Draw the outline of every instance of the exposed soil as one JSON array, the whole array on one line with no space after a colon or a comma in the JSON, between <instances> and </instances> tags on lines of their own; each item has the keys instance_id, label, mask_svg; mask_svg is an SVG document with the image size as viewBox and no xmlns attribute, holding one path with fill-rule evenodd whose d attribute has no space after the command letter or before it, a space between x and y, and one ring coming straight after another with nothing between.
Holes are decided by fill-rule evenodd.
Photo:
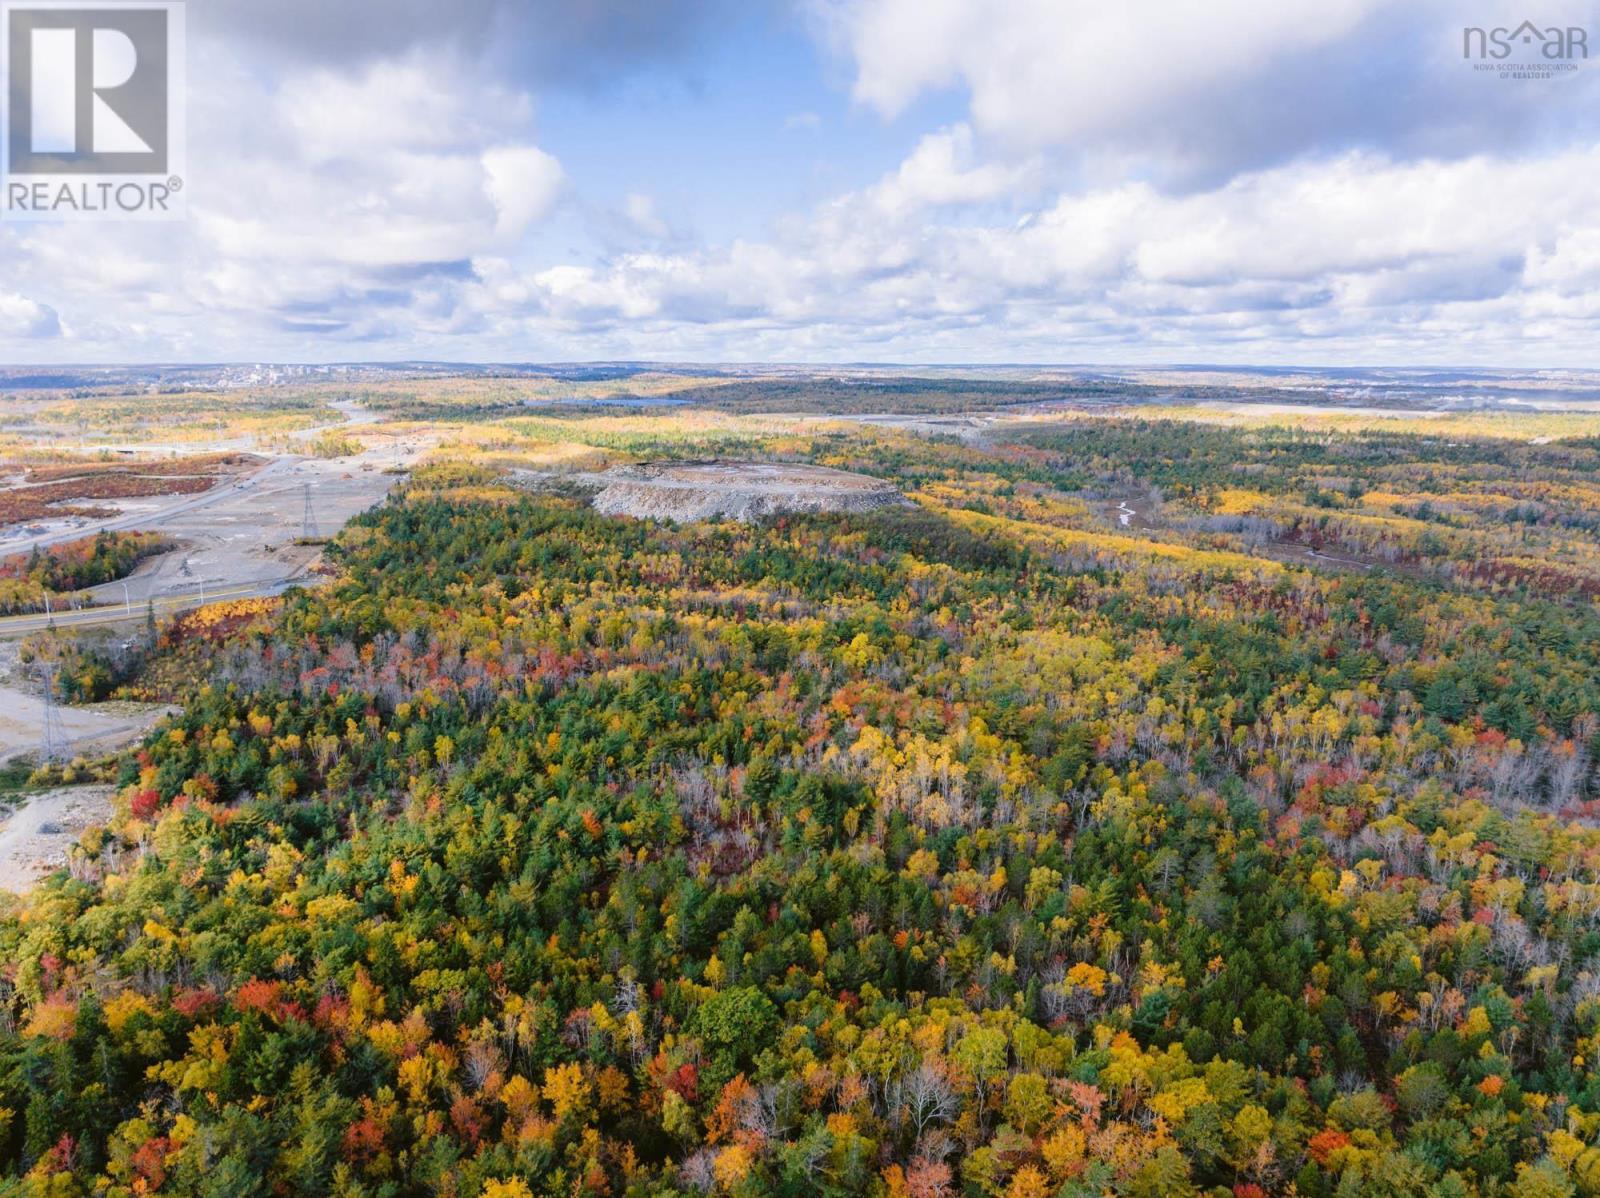
<instances>
[{"instance_id":1,"label":"exposed soil","mask_svg":"<svg viewBox=\"0 0 1600 1198\"><path fill-rule=\"evenodd\" d=\"M90 756L117 751L137 741L164 716L177 709L165 705L127 702L109 702L85 705L56 705L69 756ZM37 753L41 749L44 707L37 676L20 661L19 646L14 642L0 641L0 763Z\"/></svg>"},{"instance_id":2,"label":"exposed soil","mask_svg":"<svg viewBox=\"0 0 1600 1198\"><path fill-rule=\"evenodd\" d=\"M87 828L105 823L110 818L114 788L108 785L85 785L60 788L28 796L21 807L9 813L0 824L0 889L24 894L45 877L66 865L70 849Z\"/></svg>"},{"instance_id":3,"label":"exposed soil","mask_svg":"<svg viewBox=\"0 0 1600 1198\"><path fill-rule=\"evenodd\" d=\"M707 462L656 463L619 467L599 477L604 485L594 499L594 508L604 514L687 521L721 518L749 520L787 512L860 512L908 502L893 485L876 478L803 464L711 461Z\"/></svg>"},{"instance_id":4,"label":"exposed soil","mask_svg":"<svg viewBox=\"0 0 1600 1198\"><path fill-rule=\"evenodd\" d=\"M116 751L136 741L172 709L165 706L139 703L112 702L80 706L56 705L69 756L87 756ZM0 686L0 761L36 752L41 748L44 714L44 700L32 691L10 686Z\"/></svg>"}]
</instances>

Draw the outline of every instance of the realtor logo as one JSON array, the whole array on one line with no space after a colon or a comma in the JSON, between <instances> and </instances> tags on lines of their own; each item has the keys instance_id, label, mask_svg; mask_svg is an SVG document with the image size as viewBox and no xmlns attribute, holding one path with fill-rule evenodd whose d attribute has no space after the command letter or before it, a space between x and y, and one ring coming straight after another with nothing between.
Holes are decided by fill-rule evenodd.
<instances>
[{"instance_id":1,"label":"realtor logo","mask_svg":"<svg viewBox=\"0 0 1600 1198\"><path fill-rule=\"evenodd\" d=\"M1515 28L1499 27L1488 29L1480 27L1463 28L1463 58L1505 60L1516 51L1525 54L1537 53L1544 60L1567 60L1588 57L1587 31L1584 27L1562 26L1541 27L1528 19Z\"/></svg>"},{"instance_id":2,"label":"realtor logo","mask_svg":"<svg viewBox=\"0 0 1600 1198\"><path fill-rule=\"evenodd\" d=\"M2 0L7 82L5 87L3 214L8 219L160 219L182 214L183 94L183 6L176 2L63 3L59 0Z\"/></svg>"},{"instance_id":3,"label":"realtor logo","mask_svg":"<svg viewBox=\"0 0 1600 1198\"><path fill-rule=\"evenodd\" d=\"M1589 58L1588 29L1580 26L1541 26L1531 20L1524 20L1518 26L1466 27L1462 30L1462 57L1474 72L1490 78L1514 81L1562 79L1572 77Z\"/></svg>"}]
</instances>

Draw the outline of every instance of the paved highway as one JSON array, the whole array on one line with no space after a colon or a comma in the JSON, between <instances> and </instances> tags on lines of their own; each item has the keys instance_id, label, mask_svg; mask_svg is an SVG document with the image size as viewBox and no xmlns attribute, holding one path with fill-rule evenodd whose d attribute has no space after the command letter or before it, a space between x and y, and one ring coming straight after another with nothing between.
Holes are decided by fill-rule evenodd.
<instances>
[{"instance_id":1,"label":"paved highway","mask_svg":"<svg viewBox=\"0 0 1600 1198\"><path fill-rule=\"evenodd\" d=\"M405 443L337 459L322 459L294 454L277 455L207 491L192 495L163 497L157 506L30 537L14 527L0 541L0 557L91 537L100 531L143 530L168 534L176 547L142 565L125 579L88 588L94 607L0 618L0 638L55 628L62 630L143 620L151 596L156 614L164 616L208 602L276 595L303 580L319 549L300 541L303 526L301 492L312 495L314 519L323 535L334 535L351 517L382 501L397 477L400 448L410 457L426 445ZM370 423L370 416L354 405L337 404L349 424Z\"/></svg>"},{"instance_id":2,"label":"paved highway","mask_svg":"<svg viewBox=\"0 0 1600 1198\"><path fill-rule=\"evenodd\" d=\"M131 609L119 603L114 605L61 611L50 614L29 614L0 618L0 638L45 631L53 626L58 629L89 627L144 620L147 608L145 604L132 604ZM203 597L199 590L181 595L160 597L152 601L155 613L159 617L221 601L277 595L298 583L297 576L234 587L206 588Z\"/></svg>"}]
</instances>

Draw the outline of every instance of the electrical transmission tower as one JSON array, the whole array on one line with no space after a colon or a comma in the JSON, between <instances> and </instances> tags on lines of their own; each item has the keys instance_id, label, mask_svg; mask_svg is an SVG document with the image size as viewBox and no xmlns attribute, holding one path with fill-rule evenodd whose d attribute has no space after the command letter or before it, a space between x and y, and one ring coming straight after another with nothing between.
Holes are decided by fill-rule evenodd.
<instances>
[{"instance_id":1,"label":"electrical transmission tower","mask_svg":"<svg viewBox=\"0 0 1600 1198\"><path fill-rule=\"evenodd\" d=\"M59 711L55 699L56 663L41 663L39 668L44 684L44 706L42 724L41 753L41 763L51 763L64 759L67 749L67 742Z\"/></svg>"},{"instance_id":2,"label":"electrical transmission tower","mask_svg":"<svg viewBox=\"0 0 1600 1198\"><path fill-rule=\"evenodd\" d=\"M310 484L306 483L303 488L304 502L304 510L302 540L313 541L319 539L318 529L313 510Z\"/></svg>"}]
</instances>

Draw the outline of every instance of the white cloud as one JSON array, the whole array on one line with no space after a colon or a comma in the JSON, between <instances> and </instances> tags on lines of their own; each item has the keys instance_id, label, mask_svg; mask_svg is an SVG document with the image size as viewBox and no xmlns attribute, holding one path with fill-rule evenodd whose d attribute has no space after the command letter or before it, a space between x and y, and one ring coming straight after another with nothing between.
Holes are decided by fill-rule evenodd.
<instances>
[{"instance_id":1,"label":"white cloud","mask_svg":"<svg viewBox=\"0 0 1600 1198\"><path fill-rule=\"evenodd\" d=\"M532 119L532 104L527 96L470 76L468 68L449 59L414 52L401 61L378 61L359 72L303 68L286 75L274 100L277 122L292 139L302 161L317 164L365 158L391 150L443 153L476 147L500 129Z\"/></svg>"},{"instance_id":2,"label":"white cloud","mask_svg":"<svg viewBox=\"0 0 1600 1198\"><path fill-rule=\"evenodd\" d=\"M51 308L19 294L0 292L0 338L38 339L58 337L61 331L58 316Z\"/></svg>"},{"instance_id":3,"label":"white cloud","mask_svg":"<svg viewBox=\"0 0 1600 1198\"><path fill-rule=\"evenodd\" d=\"M876 185L869 194L872 202L889 214L906 213L924 206L981 203L1016 195L1037 172L1037 163L1014 165L978 162L970 127L962 123L924 137L896 171Z\"/></svg>"},{"instance_id":4,"label":"white cloud","mask_svg":"<svg viewBox=\"0 0 1600 1198\"><path fill-rule=\"evenodd\" d=\"M1403 349L1441 361L1524 353L1582 353L1573 322L1591 320L1600 304L1573 304L1572 284L1600 266L1600 212L1591 200L1600 184L1599 146L1554 157L1407 163L1360 155L1289 164L1190 195L1166 196L1145 184L1127 184L1060 198L1029 218L1007 223L939 222L928 212L909 224L875 198L883 184L823 207L812 220L791 223L777 242L737 242L723 251L622 256L608 267L562 266L524 278L503 263L492 285L468 289L469 300L500 320L557 321L566 331L640 344L685 324L741 343L755 327L793 347L824 336L846 357L850 346L886 343L908 358L938 357L940 345L967 346L964 356L1079 357L1116 346L1109 356L1166 358L1178 346L1229 355L1231 346L1267 359L1312 340L1365 359Z\"/></svg>"},{"instance_id":5,"label":"white cloud","mask_svg":"<svg viewBox=\"0 0 1600 1198\"><path fill-rule=\"evenodd\" d=\"M369 37L348 12L291 0L306 29L277 41L225 40L199 20L191 82L190 220L169 226L0 226L0 341L16 358L480 356L1107 360L1224 358L1589 360L1600 314L1600 64L1559 82L1511 87L1461 68L1459 9L1443 0L1333 0L1313 6L1238 0L1111 5L1080 0L820 0L866 123L891 118L872 137L900 139L901 157L871 181L788 215L751 207L738 178L680 178L645 154L632 193L600 197L580 158L560 163L539 135L537 98L515 79L558 77L492 69L494 30L517 15L501 0L471 0L462 14L396 0L416 28ZM784 123L841 137L787 139L816 187L872 141L807 109ZM562 35L608 62L654 54L577 16ZM700 244L690 231L708 214L754 234ZM1521 10L1520 0L1476 0L1470 19L1490 24ZM928 94L943 89L941 128L910 127ZM248 5L217 9L234 26L265 20ZM626 118L600 104L581 113L590 122ZM1582 0L1548 0L1547 20Z\"/></svg>"},{"instance_id":6,"label":"white cloud","mask_svg":"<svg viewBox=\"0 0 1600 1198\"><path fill-rule=\"evenodd\" d=\"M1093 0L866 0L834 7L829 14L857 64L856 97L887 115L898 115L923 91L962 82L971 89L973 118L981 129L1034 148L1120 127L1292 52L1343 37L1378 9L1402 0L1326 0L1314 5L1283 4L1272 0L1212 0L1203 4L1108 4Z\"/></svg>"},{"instance_id":7,"label":"white cloud","mask_svg":"<svg viewBox=\"0 0 1600 1198\"><path fill-rule=\"evenodd\" d=\"M553 210L565 184L565 175L560 164L553 156L534 146L509 146L490 150L482 156L488 193L498 214L496 233L502 237L514 238L521 235L529 226L542 220Z\"/></svg>"},{"instance_id":8,"label":"white cloud","mask_svg":"<svg viewBox=\"0 0 1600 1198\"><path fill-rule=\"evenodd\" d=\"M1448 0L1328 0L1310 5L1263 0L1115 4L1094 0L811 0L835 49L850 65L856 101L886 117L898 117L926 93L956 88L966 93L970 125L992 156L1016 157L1048 150L1082 174L1145 177L1176 187L1211 186L1241 169L1256 169L1299 156L1363 148L1409 156L1462 156L1570 136L1573 127L1594 129L1593 107L1600 90L1600 72L1582 71L1552 87L1509 86L1461 61L1463 23L1516 25L1527 14L1519 0L1479 0L1467 9ZM1585 0L1547 0L1540 20L1586 24L1594 13Z\"/></svg>"},{"instance_id":9,"label":"white cloud","mask_svg":"<svg viewBox=\"0 0 1600 1198\"><path fill-rule=\"evenodd\" d=\"M480 80L449 56L416 53L340 75L313 65L292 65L280 72L257 72L222 47L212 47L191 82L190 210L188 220L168 225L75 225L0 229L0 248L14 284L61 314L70 354L89 358L254 356L270 344L304 357L307 338L436 337L458 329L455 298L474 258L512 243L552 212L565 184L560 162L533 142L532 100L488 78ZM13 332L16 321L0 319L0 337Z\"/></svg>"}]
</instances>

